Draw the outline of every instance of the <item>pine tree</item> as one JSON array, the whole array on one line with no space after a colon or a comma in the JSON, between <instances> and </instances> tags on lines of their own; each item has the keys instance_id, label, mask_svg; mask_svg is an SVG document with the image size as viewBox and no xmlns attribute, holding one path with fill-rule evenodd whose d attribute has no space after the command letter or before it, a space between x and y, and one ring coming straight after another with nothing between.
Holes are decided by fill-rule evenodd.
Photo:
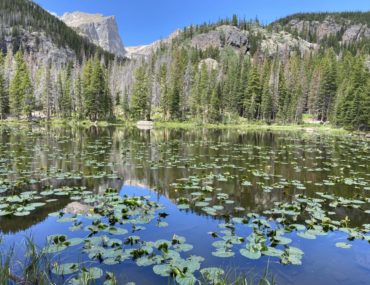
<instances>
[{"instance_id":1,"label":"pine tree","mask_svg":"<svg viewBox=\"0 0 370 285\"><path fill-rule=\"evenodd\" d=\"M34 105L33 89L30 78L29 72L27 68L26 64L23 58L23 53L19 50L16 55L16 69L15 74L12 79L10 83L9 91L10 99L10 106L11 112L18 118L22 113L26 114L30 118L31 118Z\"/></svg>"},{"instance_id":2,"label":"pine tree","mask_svg":"<svg viewBox=\"0 0 370 285\"><path fill-rule=\"evenodd\" d=\"M97 57L93 60L89 60L85 65L82 76L82 92L84 100L84 112L86 117L93 121L110 118L113 113L113 104L112 99L110 94L108 78L106 69L102 65Z\"/></svg>"},{"instance_id":3,"label":"pine tree","mask_svg":"<svg viewBox=\"0 0 370 285\"><path fill-rule=\"evenodd\" d=\"M237 15L234 14L232 18L232 25L234 26L238 26L238 21L239 23Z\"/></svg>"},{"instance_id":4,"label":"pine tree","mask_svg":"<svg viewBox=\"0 0 370 285\"><path fill-rule=\"evenodd\" d=\"M261 107L261 111L262 119L269 123L273 120L273 103L271 91L270 86L270 79L267 73L265 73L263 88L262 94Z\"/></svg>"},{"instance_id":5,"label":"pine tree","mask_svg":"<svg viewBox=\"0 0 370 285\"><path fill-rule=\"evenodd\" d=\"M63 118L67 118L71 116L72 110L71 87L70 71L66 70L68 71L63 71L59 73L58 78L58 82L59 102L59 106L60 114Z\"/></svg>"},{"instance_id":6,"label":"pine tree","mask_svg":"<svg viewBox=\"0 0 370 285\"><path fill-rule=\"evenodd\" d=\"M130 116L130 110L129 93L127 88L124 93L124 96L122 101L122 105L123 115L125 119L128 119Z\"/></svg>"},{"instance_id":7,"label":"pine tree","mask_svg":"<svg viewBox=\"0 0 370 285\"><path fill-rule=\"evenodd\" d=\"M121 92L119 91L117 91L115 97L115 106L117 106L121 105Z\"/></svg>"},{"instance_id":8,"label":"pine tree","mask_svg":"<svg viewBox=\"0 0 370 285\"><path fill-rule=\"evenodd\" d=\"M93 100L91 108L89 111L90 118L94 120L109 118L112 112L112 103L111 98L109 92L109 88L106 75L104 70L99 60L95 58L93 65L92 73L91 78L91 82L92 98Z\"/></svg>"},{"instance_id":9,"label":"pine tree","mask_svg":"<svg viewBox=\"0 0 370 285\"><path fill-rule=\"evenodd\" d=\"M148 76L146 73L145 66L141 66L136 70L135 75L135 82L133 86L133 89L130 109L132 118L136 120L150 120L150 93L148 81Z\"/></svg>"},{"instance_id":10,"label":"pine tree","mask_svg":"<svg viewBox=\"0 0 370 285\"><path fill-rule=\"evenodd\" d=\"M84 118L83 96L83 88L82 79L80 74L78 74L74 84L74 91L76 104L75 109L76 114L78 119L80 119Z\"/></svg>"},{"instance_id":11,"label":"pine tree","mask_svg":"<svg viewBox=\"0 0 370 285\"><path fill-rule=\"evenodd\" d=\"M242 69L240 73L240 76L239 81L237 84L237 97L236 99L237 109L239 116L244 116L245 114L245 110L244 105L246 92L245 91L247 88L249 71L251 65L250 60L247 56L243 61Z\"/></svg>"},{"instance_id":12,"label":"pine tree","mask_svg":"<svg viewBox=\"0 0 370 285\"><path fill-rule=\"evenodd\" d=\"M184 82L184 76L188 58L187 53L185 49L178 49L176 48L173 53L173 61L171 65L171 81L168 100L169 102L169 108L168 108L171 119L178 119L182 117L180 110L181 110L180 106L182 102L182 94Z\"/></svg>"},{"instance_id":13,"label":"pine tree","mask_svg":"<svg viewBox=\"0 0 370 285\"><path fill-rule=\"evenodd\" d=\"M302 89L303 91L302 84L302 62L300 56L297 54L290 59L289 64L289 72L290 74L288 84L288 88L289 90L288 95L285 99L284 106L285 110L284 111L286 122L293 123L299 123L302 118L303 107L302 109L303 94Z\"/></svg>"},{"instance_id":14,"label":"pine tree","mask_svg":"<svg viewBox=\"0 0 370 285\"><path fill-rule=\"evenodd\" d=\"M252 69L251 73L248 80L248 85L246 90L245 101L244 105L247 113L247 118L251 120L254 120L259 112L261 99L261 87L258 69L255 65Z\"/></svg>"},{"instance_id":15,"label":"pine tree","mask_svg":"<svg viewBox=\"0 0 370 285\"><path fill-rule=\"evenodd\" d=\"M114 119L113 108L113 101L111 95L111 90L110 92L108 77L109 79L108 70L106 69L104 70L103 71L103 96L100 97L100 102L103 106L104 107L100 110L100 114L99 114L101 118L109 120Z\"/></svg>"},{"instance_id":16,"label":"pine tree","mask_svg":"<svg viewBox=\"0 0 370 285\"><path fill-rule=\"evenodd\" d=\"M161 98L160 103L161 110L164 118L166 120L170 118L169 107L169 95L167 77L167 66L163 63L160 68L159 75L159 82Z\"/></svg>"},{"instance_id":17,"label":"pine tree","mask_svg":"<svg viewBox=\"0 0 370 285\"><path fill-rule=\"evenodd\" d=\"M209 92L209 76L206 64L204 62L201 66L200 71L200 75L198 87L197 93L198 92L198 101L195 103L198 105L197 110L197 114L201 119L203 123L207 118L208 114L208 106L209 100L208 96Z\"/></svg>"},{"instance_id":18,"label":"pine tree","mask_svg":"<svg viewBox=\"0 0 370 285\"><path fill-rule=\"evenodd\" d=\"M92 73L93 69L92 60L88 60L85 64L82 75L82 91L84 104L84 117L88 117L92 120L91 111L94 106L94 100L93 96L94 96L92 88Z\"/></svg>"},{"instance_id":19,"label":"pine tree","mask_svg":"<svg viewBox=\"0 0 370 285\"><path fill-rule=\"evenodd\" d=\"M337 125L347 127L358 129L367 129L369 126L369 113L368 111L370 106L369 91L369 82L368 84L369 73L365 70L363 57L358 56L356 57L352 57L348 60L351 62L349 70L347 70L347 75L348 79L343 82L339 92L338 99L335 110L335 121Z\"/></svg>"},{"instance_id":20,"label":"pine tree","mask_svg":"<svg viewBox=\"0 0 370 285\"><path fill-rule=\"evenodd\" d=\"M2 52L0 50L0 118L1 120L5 119L7 115L9 112L9 102L8 93L6 89L4 74L4 60Z\"/></svg>"},{"instance_id":21,"label":"pine tree","mask_svg":"<svg viewBox=\"0 0 370 285\"><path fill-rule=\"evenodd\" d=\"M243 112L244 94L245 89L242 88L246 86L240 82L241 78L241 58L236 58L235 56L229 59L229 68L227 78L228 83L229 87L229 94L227 95L229 99L229 108L232 113L236 113L240 115Z\"/></svg>"},{"instance_id":22,"label":"pine tree","mask_svg":"<svg viewBox=\"0 0 370 285\"><path fill-rule=\"evenodd\" d=\"M222 112L223 114L222 107L222 91L220 83L218 83L216 87L217 88L213 88L212 93L210 105L210 113L209 115L211 124L212 123L218 123L222 121Z\"/></svg>"},{"instance_id":23,"label":"pine tree","mask_svg":"<svg viewBox=\"0 0 370 285\"><path fill-rule=\"evenodd\" d=\"M336 65L336 57L334 52L331 48L324 60L322 75L322 81L320 89L319 96L317 102L317 106L318 120L325 121L328 119L334 103L335 97L337 90L337 86L336 82L337 78Z\"/></svg>"},{"instance_id":24,"label":"pine tree","mask_svg":"<svg viewBox=\"0 0 370 285\"><path fill-rule=\"evenodd\" d=\"M52 110L52 101L53 103L52 94L52 89L53 89L51 77L51 69L50 65L47 65L45 69L45 79L42 102L43 110L46 115L48 121L49 119L50 121Z\"/></svg>"},{"instance_id":25,"label":"pine tree","mask_svg":"<svg viewBox=\"0 0 370 285\"><path fill-rule=\"evenodd\" d=\"M280 121L285 122L287 118L286 114L287 110L286 103L287 105L290 99L289 91L287 89L283 65L280 69L279 75L279 79L278 94L279 94L278 99L278 110L277 117Z\"/></svg>"},{"instance_id":26,"label":"pine tree","mask_svg":"<svg viewBox=\"0 0 370 285\"><path fill-rule=\"evenodd\" d=\"M370 104L369 95L369 91L365 89L365 86L361 86L354 91L350 117L351 117L351 124L355 129L359 129L366 130L370 125L369 116Z\"/></svg>"}]
</instances>

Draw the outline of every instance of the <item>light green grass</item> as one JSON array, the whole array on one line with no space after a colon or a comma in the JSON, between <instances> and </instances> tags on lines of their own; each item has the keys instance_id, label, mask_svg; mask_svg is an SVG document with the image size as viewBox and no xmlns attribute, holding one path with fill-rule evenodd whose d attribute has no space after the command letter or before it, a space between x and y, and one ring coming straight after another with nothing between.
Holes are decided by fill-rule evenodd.
<instances>
[{"instance_id":1,"label":"light green grass","mask_svg":"<svg viewBox=\"0 0 370 285\"><path fill-rule=\"evenodd\" d=\"M262 123L254 123L232 124L206 124L200 125L195 123L189 122L156 122L155 125L156 128L169 128L192 129L200 128L217 129L229 129L248 130L259 131L257 130L266 131L301 131L323 133L342 135L351 133L347 130L341 128L336 128L329 125L306 124L298 125L299 124L286 125L272 124L270 125Z\"/></svg>"}]
</instances>

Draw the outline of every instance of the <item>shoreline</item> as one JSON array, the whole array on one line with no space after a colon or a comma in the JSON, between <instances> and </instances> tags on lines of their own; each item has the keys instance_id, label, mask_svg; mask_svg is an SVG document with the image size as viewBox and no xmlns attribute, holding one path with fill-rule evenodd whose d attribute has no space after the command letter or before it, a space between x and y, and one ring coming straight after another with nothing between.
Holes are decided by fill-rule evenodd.
<instances>
[{"instance_id":1,"label":"shoreline","mask_svg":"<svg viewBox=\"0 0 370 285\"><path fill-rule=\"evenodd\" d=\"M308 123L296 124L270 124L254 122L247 122L231 124L200 124L189 121L180 122L172 121L159 121L154 123L154 129L165 129L163 128L171 129L229 129L251 131L304 131L308 133L323 133L339 135L357 135L366 137L370 137L370 132L359 131L355 130L349 130L342 128L335 127L331 125L325 125ZM26 120L0 120L0 126L32 125L49 126L62 126L93 127L93 126L100 127L136 127L136 122L119 120L110 122L108 121L100 121L94 122L87 120L63 119L52 119L49 121L43 120L30 122Z\"/></svg>"}]
</instances>

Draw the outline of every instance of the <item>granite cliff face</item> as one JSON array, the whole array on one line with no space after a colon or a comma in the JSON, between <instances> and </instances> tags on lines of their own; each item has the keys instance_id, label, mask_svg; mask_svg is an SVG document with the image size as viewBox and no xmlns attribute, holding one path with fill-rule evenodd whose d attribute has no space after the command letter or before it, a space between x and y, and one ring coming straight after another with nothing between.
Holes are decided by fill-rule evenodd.
<instances>
[{"instance_id":1,"label":"granite cliff face","mask_svg":"<svg viewBox=\"0 0 370 285\"><path fill-rule=\"evenodd\" d=\"M336 37L341 43L346 44L370 38L370 29L368 24L354 21L349 19L337 17L329 14L321 20L310 20L297 18L292 17L283 27L290 29L289 30L298 32L299 35L305 34L309 34L314 37L317 42L319 42L329 37Z\"/></svg>"},{"instance_id":2,"label":"granite cliff face","mask_svg":"<svg viewBox=\"0 0 370 285\"><path fill-rule=\"evenodd\" d=\"M225 25L218 27L213 31L197 35L191 40L191 46L196 47L202 50L206 50L206 49L211 47L216 48L222 48L226 46L230 46L237 49L243 49L246 53L249 49L249 43L247 35L234 26Z\"/></svg>"},{"instance_id":3,"label":"granite cliff face","mask_svg":"<svg viewBox=\"0 0 370 285\"><path fill-rule=\"evenodd\" d=\"M66 23L69 26L73 28L81 35L89 39L93 43L99 46L105 50L118 56L123 57L127 54L123 44L122 40L119 34L118 27L114 16L104 16L100 14L90 14L78 12L74 12L72 13L65 13L60 19Z\"/></svg>"}]
</instances>

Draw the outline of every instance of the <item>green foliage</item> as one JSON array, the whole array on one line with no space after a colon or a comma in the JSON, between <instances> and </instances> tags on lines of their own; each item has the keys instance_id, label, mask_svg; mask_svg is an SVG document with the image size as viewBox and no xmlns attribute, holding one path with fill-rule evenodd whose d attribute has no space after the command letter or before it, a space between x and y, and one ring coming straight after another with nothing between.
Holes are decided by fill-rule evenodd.
<instances>
[{"instance_id":1,"label":"green foliage","mask_svg":"<svg viewBox=\"0 0 370 285\"><path fill-rule=\"evenodd\" d=\"M129 94L127 90L125 90L123 99L122 104L122 108L123 114L125 119L128 119L130 115L130 109Z\"/></svg>"},{"instance_id":2,"label":"green foliage","mask_svg":"<svg viewBox=\"0 0 370 285\"><path fill-rule=\"evenodd\" d=\"M132 118L136 120L150 120L150 98L149 79L145 69L145 64L136 70L135 75L135 82L133 88L131 103L130 107Z\"/></svg>"},{"instance_id":3,"label":"green foliage","mask_svg":"<svg viewBox=\"0 0 370 285\"><path fill-rule=\"evenodd\" d=\"M222 89L220 84L217 84L217 87L213 89L211 97L210 106L210 122L213 123L218 123L222 122L222 117L223 112L222 107Z\"/></svg>"},{"instance_id":4,"label":"green foliage","mask_svg":"<svg viewBox=\"0 0 370 285\"><path fill-rule=\"evenodd\" d=\"M4 72L4 60L2 52L0 52L0 119L2 119L6 118L6 117L9 112L9 102L8 91L5 84Z\"/></svg>"},{"instance_id":5,"label":"green foliage","mask_svg":"<svg viewBox=\"0 0 370 285\"><path fill-rule=\"evenodd\" d=\"M71 117L72 111L72 103L71 92L72 90L70 69L65 72L63 72L59 73L57 81L57 87L58 91L60 116L64 118L66 118Z\"/></svg>"},{"instance_id":6,"label":"green foliage","mask_svg":"<svg viewBox=\"0 0 370 285\"><path fill-rule=\"evenodd\" d=\"M0 18L4 27L8 26L12 28L11 35L15 52L20 48L27 48L21 46L20 31L22 29L32 32L37 31L37 32L44 31L51 39L55 43L60 47L70 47L82 61L82 57L91 57L96 54L98 54L106 59L113 59L113 55L107 52L91 43L86 39L80 36L71 28L32 1L24 0L13 0L11 1L0 1Z\"/></svg>"},{"instance_id":7,"label":"green foliage","mask_svg":"<svg viewBox=\"0 0 370 285\"><path fill-rule=\"evenodd\" d=\"M274 118L274 113L273 115L274 109L272 95L271 89L270 86L270 79L266 71L265 74L263 88L261 102L261 119L265 120L267 122L272 122Z\"/></svg>"},{"instance_id":8,"label":"green foliage","mask_svg":"<svg viewBox=\"0 0 370 285\"><path fill-rule=\"evenodd\" d=\"M105 69L101 64L97 57L96 58L87 62L84 68L82 78L82 92L84 100L84 115L92 121L108 119L112 117L113 113L113 105L108 85L107 75Z\"/></svg>"},{"instance_id":9,"label":"green foliage","mask_svg":"<svg viewBox=\"0 0 370 285\"><path fill-rule=\"evenodd\" d=\"M22 52L17 52L15 59L16 61L16 70L14 75L10 83L9 93L10 97L10 109L11 113L18 117L22 114L25 114L30 117L32 116L32 111L34 106L33 87L31 83L30 75L26 64L24 60Z\"/></svg>"},{"instance_id":10,"label":"green foliage","mask_svg":"<svg viewBox=\"0 0 370 285\"><path fill-rule=\"evenodd\" d=\"M356 129L367 130L370 125L370 115L368 111L370 107L370 92L369 73L364 66L364 61L362 57L353 57L347 54L346 61L350 61L350 66L345 65L345 71L342 67L343 72L346 72L347 78L343 80L339 88L337 101L335 107L335 122L338 126L351 127Z\"/></svg>"},{"instance_id":11,"label":"green foliage","mask_svg":"<svg viewBox=\"0 0 370 285\"><path fill-rule=\"evenodd\" d=\"M171 68L171 72L172 80L169 92L168 100L169 108L169 114L171 119L181 119L181 110L180 106L181 102L182 91L184 84L184 79L185 71L188 60L188 55L185 49L175 49L173 53L173 60Z\"/></svg>"},{"instance_id":12,"label":"green foliage","mask_svg":"<svg viewBox=\"0 0 370 285\"><path fill-rule=\"evenodd\" d=\"M260 112L261 94L262 86L261 88L260 76L259 72L256 66L254 66L249 77L248 83L246 91L245 106L247 117L247 118L251 120L256 119Z\"/></svg>"},{"instance_id":13,"label":"green foliage","mask_svg":"<svg viewBox=\"0 0 370 285\"><path fill-rule=\"evenodd\" d=\"M366 96L368 88L365 74L364 57L359 57L357 65L360 81L354 79L355 75L348 77L348 70L353 70L355 57L349 52L345 52L343 56L338 56L333 48L329 49L304 57L297 52L286 58L280 56L255 58L252 61L249 55L238 54L229 48L221 49L213 54L218 59L215 66L212 56L204 60L204 52L195 48L183 49L178 42L162 49L152 60L150 65L146 64L141 65L132 94L132 105L138 115L134 118L146 118L139 110L148 110L146 104L148 96L147 92L157 85L159 89L159 103L155 111L160 112L159 118L166 120L182 120L186 118L201 124L225 122L229 122L231 117L244 117L251 121L264 121L268 123L278 122L283 124L302 123L303 114L312 114L312 119L324 122L329 121L336 125L351 128L367 129L368 125L366 112L368 96ZM163 63L162 55L170 59L168 64ZM349 88L354 84L363 88ZM145 98L141 102L138 98Z\"/></svg>"},{"instance_id":14,"label":"green foliage","mask_svg":"<svg viewBox=\"0 0 370 285\"><path fill-rule=\"evenodd\" d=\"M47 66L45 69L45 85L43 90L42 99L42 108L48 120L50 120L52 112L52 98L51 93L53 89L51 77L51 73L50 66Z\"/></svg>"},{"instance_id":15,"label":"green foliage","mask_svg":"<svg viewBox=\"0 0 370 285\"><path fill-rule=\"evenodd\" d=\"M107 58L96 50L94 59L88 56L82 61L76 61L57 68L47 63L38 70L28 67L21 52L16 53L14 65L13 55L9 50L4 64L0 64L0 117L5 118L10 112L18 117L24 115L31 116L33 110L42 110L48 119L54 116L65 118L89 119L93 121L110 119L119 108L113 108L113 104L122 108L118 113L126 119L149 120L153 117L165 120L180 121L190 120L200 124L251 121L279 122L284 124L301 123L304 114L322 123L329 122L340 127L365 130L369 129L369 73L364 64L370 45L365 41L343 44L339 41L344 31L321 40L320 49L309 54L301 54L298 49L286 54L267 55L260 47L264 36L256 27L260 26L258 20L247 21L234 16L230 19L184 28L180 35L168 43L161 43L159 49L146 59L133 61L127 66L115 61L108 63L109 69L103 64ZM49 22L55 24L56 30L66 37L65 44L70 46L70 30L52 16L44 14L36 4L22 0L17 0L12 4L0 4L6 11L12 11L20 5L20 12L14 20L5 15L5 22L13 23L12 36L17 39L24 28L24 22L31 21L32 26L40 30L41 23L48 22L41 28L53 37L54 31L49 30ZM234 47L226 46L225 34L220 36L221 46L202 49L190 45L188 40L196 35L212 31L221 25L232 25L249 32L249 53L237 52ZM330 15L340 23L344 18L354 23L365 23L364 16L368 13L339 13ZM324 20L329 14L297 14L277 22L284 28L290 19ZM119 85L119 72L135 66L135 78L126 82L124 88ZM317 41L317 35L309 29L304 29L299 35L313 42ZM76 37L76 51L83 47L89 56L92 49L85 47ZM269 26L269 31L273 31L273 26ZM32 14L34 19L27 19ZM110 87L114 94L110 95ZM30 7L35 11L28 11Z\"/></svg>"},{"instance_id":16,"label":"green foliage","mask_svg":"<svg viewBox=\"0 0 370 285\"><path fill-rule=\"evenodd\" d=\"M322 71L321 87L320 88L319 96L317 99L317 119L320 120L325 121L329 118L329 114L331 113L337 90L337 81L336 60L336 56L333 50L331 48L327 53L324 59Z\"/></svg>"}]
</instances>

